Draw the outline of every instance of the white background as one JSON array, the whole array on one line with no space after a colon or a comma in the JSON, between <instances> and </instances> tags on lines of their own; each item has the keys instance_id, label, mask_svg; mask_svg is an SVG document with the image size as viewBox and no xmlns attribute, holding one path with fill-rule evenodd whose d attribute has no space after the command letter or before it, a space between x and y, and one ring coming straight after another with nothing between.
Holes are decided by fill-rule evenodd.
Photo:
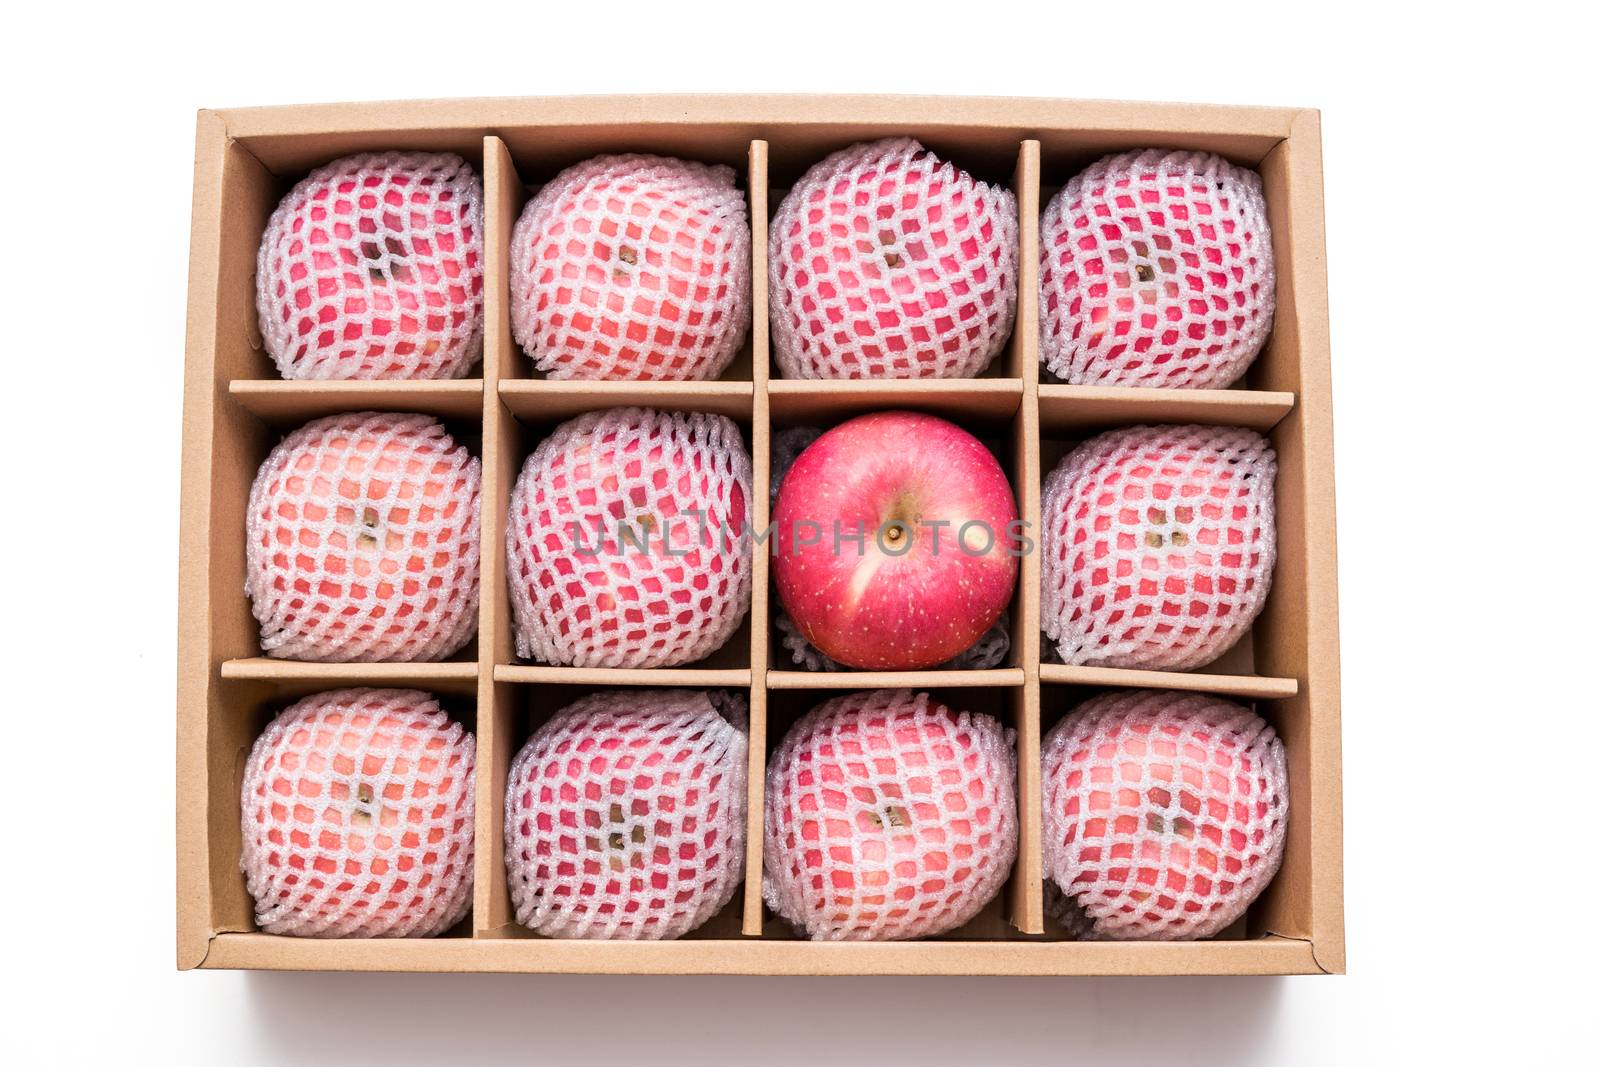
<instances>
[{"instance_id":1,"label":"white background","mask_svg":"<svg viewBox=\"0 0 1600 1067\"><path fill-rule=\"evenodd\" d=\"M977 1062L1318 1063L1576 1056L1597 923L1594 657L1600 561L1595 422L1600 175L1594 141L1594 30L1522 2L1481 18L1459 4L1416 15L1400 4L1093 4L835 4L804 1L729 5L592 3L479 12L460 2L425 4L206 4L180 18L134 3L105 16L28 4L6 15L0 338L6 476L0 484L0 643L5 663L0 961L14 986L0 1001L0 1051L15 1045L16 1063L110 1059L167 1062L433 1063L467 1059L567 1062ZM194 110L201 107L364 99L611 92L750 90L1078 96L1317 106L1323 108L1341 556L1349 976L1274 980L802 980L176 973L173 928L173 693L181 369Z\"/></svg>"}]
</instances>

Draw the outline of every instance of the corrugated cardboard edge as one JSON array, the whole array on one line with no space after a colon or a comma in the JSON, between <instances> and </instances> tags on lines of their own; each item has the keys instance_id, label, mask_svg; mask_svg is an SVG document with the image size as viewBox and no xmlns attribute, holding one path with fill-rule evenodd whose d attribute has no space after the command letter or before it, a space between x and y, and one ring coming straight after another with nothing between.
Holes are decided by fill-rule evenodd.
<instances>
[{"instance_id":1,"label":"corrugated cardboard edge","mask_svg":"<svg viewBox=\"0 0 1600 1067\"><path fill-rule=\"evenodd\" d=\"M1310 471L1306 505L1306 528L1326 535L1312 547L1307 559L1308 685L1313 710L1311 759L1319 772L1312 777L1312 949L1317 965L1330 974L1345 972L1343 876L1342 752L1331 361L1327 298L1325 219L1323 199L1320 112L1310 108L1295 114L1291 135L1296 245L1294 290L1298 300L1302 374L1300 402Z\"/></svg>"},{"instance_id":2,"label":"corrugated cardboard edge","mask_svg":"<svg viewBox=\"0 0 1600 1067\"><path fill-rule=\"evenodd\" d=\"M213 375L222 213L221 193L227 131L220 114L202 110L197 117L185 357L180 532L177 708L177 871L177 964L182 970L202 965L211 939L206 770L208 688L211 677L209 641L209 547L211 472L210 440L216 393Z\"/></svg>"},{"instance_id":3,"label":"corrugated cardboard edge","mask_svg":"<svg viewBox=\"0 0 1600 1067\"><path fill-rule=\"evenodd\" d=\"M292 970L560 973L583 974L708 974L825 976L1246 975L1314 974L1320 971L1305 941L1271 935L1251 941L1141 942L1137 956L1127 953L1128 943L992 941L980 945L962 941L816 942L781 940L696 941L605 941L508 939L428 941L398 939L375 941L282 938L258 933L218 934L208 967Z\"/></svg>"},{"instance_id":4,"label":"corrugated cardboard edge","mask_svg":"<svg viewBox=\"0 0 1600 1067\"><path fill-rule=\"evenodd\" d=\"M993 126L1003 113L1005 125L1022 129L1068 127L1080 131L1146 131L1156 140L1189 134L1287 137L1300 111L1292 108L1016 97L967 97L906 95L669 94L364 102L234 109L218 112L235 138L270 138L378 127L400 132L448 127L489 129L523 125L573 126L631 123L653 124L742 123L763 127L801 123Z\"/></svg>"}]
</instances>

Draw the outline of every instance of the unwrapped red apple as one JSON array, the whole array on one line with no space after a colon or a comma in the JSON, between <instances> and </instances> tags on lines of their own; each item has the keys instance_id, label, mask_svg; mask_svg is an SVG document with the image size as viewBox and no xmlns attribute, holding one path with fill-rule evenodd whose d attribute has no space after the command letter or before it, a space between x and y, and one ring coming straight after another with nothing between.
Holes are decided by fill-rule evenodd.
<instances>
[{"instance_id":1,"label":"unwrapped red apple","mask_svg":"<svg viewBox=\"0 0 1600 1067\"><path fill-rule=\"evenodd\" d=\"M912 412L881 412L855 418L823 434L799 456L784 478L775 509L774 575L782 604L807 640L825 655L850 667L883 670L925 669L952 658L981 638L1008 605L1017 576L1017 506L1010 486L996 458L970 433L941 418Z\"/></svg>"}]
</instances>

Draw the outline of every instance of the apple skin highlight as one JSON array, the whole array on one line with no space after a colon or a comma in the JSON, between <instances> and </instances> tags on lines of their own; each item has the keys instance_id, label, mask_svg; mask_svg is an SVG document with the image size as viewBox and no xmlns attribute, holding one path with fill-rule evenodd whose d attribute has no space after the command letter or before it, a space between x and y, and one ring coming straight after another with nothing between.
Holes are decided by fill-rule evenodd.
<instances>
[{"instance_id":1,"label":"apple skin highlight","mask_svg":"<svg viewBox=\"0 0 1600 1067\"><path fill-rule=\"evenodd\" d=\"M994 623L1010 600L1018 572L1016 500L1002 468L985 446L962 428L934 416L909 412L881 412L855 418L828 431L801 454L783 480L775 510L774 579L782 603L808 641L826 655L852 668L882 670L924 669L950 659L975 643Z\"/></svg>"}]
</instances>

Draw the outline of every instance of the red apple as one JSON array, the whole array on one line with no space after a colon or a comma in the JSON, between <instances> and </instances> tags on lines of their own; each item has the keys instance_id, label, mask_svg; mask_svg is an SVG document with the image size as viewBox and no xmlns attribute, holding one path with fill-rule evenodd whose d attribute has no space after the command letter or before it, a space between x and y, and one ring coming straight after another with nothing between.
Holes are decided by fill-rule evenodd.
<instances>
[{"instance_id":1,"label":"red apple","mask_svg":"<svg viewBox=\"0 0 1600 1067\"><path fill-rule=\"evenodd\" d=\"M749 610L752 542L746 535L751 466L737 427L725 416L616 407L588 413L560 425L529 457L512 491L507 523L506 556L518 655L558 666L641 668L673 667L701 660L727 643Z\"/></svg>"},{"instance_id":2,"label":"red apple","mask_svg":"<svg viewBox=\"0 0 1600 1067\"><path fill-rule=\"evenodd\" d=\"M549 378L601 380L701 380L717 378L735 357L748 332L750 317L750 232L745 201L732 169L645 154L594 157L560 173L527 204L513 231L509 252L511 321L514 338Z\"/></svg>"},{"instance_id":3,"label":"red apple","mask_svg":"<svg viewBox=\"0 0 1600 1067\"><path fill-rule=\"evenodd\" d=\"M1082 940L1187 940L1214 935L1239 918L1273 878L1281 863L1287 826L1289 785L1283 745L1267 723L1244 706L1209 695L1156 690L1126 690L1101 693L1078 706L1047 734L1042 744L1043 860L1047 882L1053 883L1052 910Z\"/></svg>"},{"instance_id":4,"label":"red apple","mask_svg":"<svg viewBox=\"0 0 1600 1067\"><path fill-rule=\"evenodd\" d=\"M811 940L896 940L939 935L966 924L992 900L1012 870L1017 844L1014 737L991 716L954 710L922 694L902 689L849 694L824 703L798 721L775 751L767 774L763 893L772 909Z\"/></svg>"},{"instance_id":5,"label":"red apple","mask_svg":"<svg viewBox=\"0 0 1600 1067\"><path fill-rule=\"evenodd\" d=\"M465 161L451 154L389 152L351 156L330 163L298 183L279 205L266 226L258 255L257 306L264 346L285 379L451 379L464 377L482 356L482 182Z\"/></svg>"},{"instance_id":6,"label":"red apple","mask_svg":"<svg viewBox=\"0 0 1600 1067\"><path fill-rule=\"evenodd\" d=\"M419 937L439 935L459 922L471 907L474 865L475 740L426 693L413 690L347 689L310 695L279 714L256 741L245 764L241 791L242 869L254 903L257 925L268 933L307 937Z\"/></svg>"},{"instance_id":7,"label":"red apple","mask_svg":"<svg viewBox=\"0 0 1600 1067\"><path fill-rule=\"evenodd\" d=\"M1018 268L1018 212L1013 192L980 181L908 138L890 138L846 147L809 169L783 200L772 222L769 258L772 346L784 377L820 379L892 379L969 378L980 374L1004 347L1014 324Z\"/></svg>"},{"instance_id":8,"label":"red apple","mask_svg":"<svg viewBox=\"0 0 1600 1067\"><path fill-rule=\"evenodd\" d=\"M595 692L558 711L536 730L513 762L507 776L505 842L508 888L517 920L544 937L619 940L655 940L681 937L723 910L743 882L747 794L747 708L742 697L716 692L627 688Z\"/></svg>"},{"instance_id":9,"label":"red apple","mask_svg":"<svg viewBox=\"0 0 1600 1067\"><path fill-rule=\"evenodd\" d=\"M1041 359L1047 369L1071 384L1181 388L1223 388L1240 379L1264 345L1271 331L1275 302L1272 242L1260 176L1209 153L1152 149L1105 157L1074 178L1047 206L1039 221Z\"/></svg>"},{"instance_id":10,"label":"red apple","mask_svg":"<svg viewBox=\"0 0 1600 1067\"><path fill-rule=\"evenodd\" d=\"M973 435L941 418L910 412L882 412L855 418L825 433L800 455L783 479L776 506L774 575L782 603L806 639L824 654L850 667L881 670L922 669L941 663L967 649L987 631L1008 604L1017 576L1017 506L1010 486L996 458Z\"/></svg>"}]
</instances>

